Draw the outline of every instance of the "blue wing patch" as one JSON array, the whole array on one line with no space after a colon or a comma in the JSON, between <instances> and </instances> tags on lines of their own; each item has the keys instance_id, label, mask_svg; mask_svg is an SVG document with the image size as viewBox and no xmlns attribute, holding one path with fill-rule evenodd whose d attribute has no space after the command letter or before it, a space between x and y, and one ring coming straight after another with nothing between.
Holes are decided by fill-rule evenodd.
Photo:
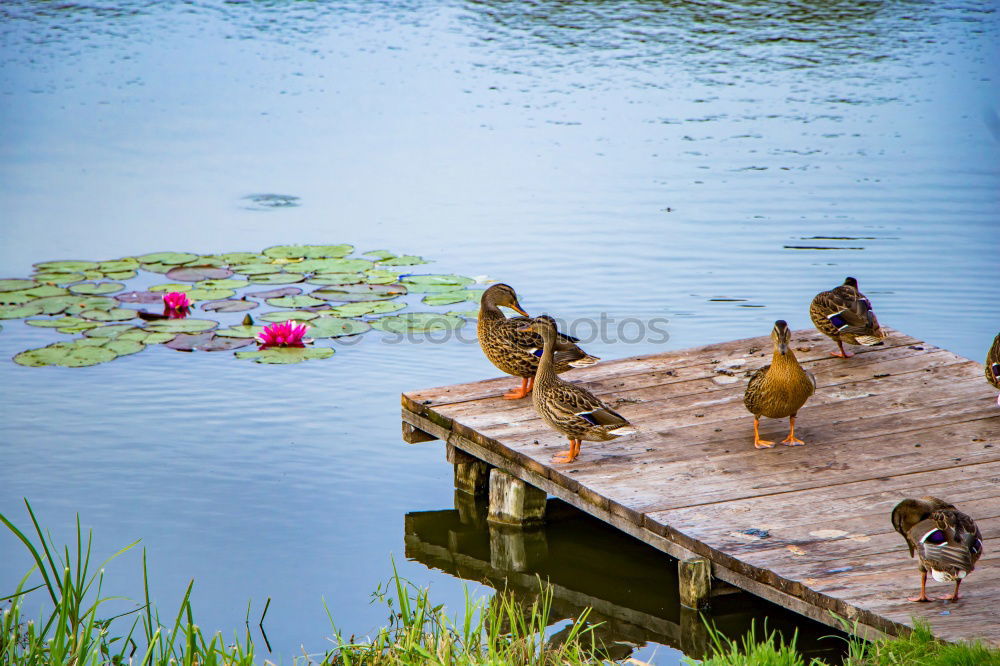
<instances>
[{"instance_id":1,"label":"blue wing patch","mask_svg":"<svg viewBox=\"0 0 1000 666\"><path fill-rule=\"evenodd\" d=\"M991 366L991 370L994 378L1000 380L1000 363L993 363Z\"/></svg>"},{"instance_id":2,"label":"blue wing patch","mask_svg":"<svg viewBox=\"0 0 1000 666\"><path fill-rule=\"evenodd\" d=\"M593 425L599 425L596 419L593 417L592 412L585 412L576 414L588 422Z\"/></svg>"},{"instance_id":3,"label":"blue wing patch","mask_svg":"<svg viewBox=\"0 0 1000 666\"><path fill-rule=\"evenodd\" d=\"M844 318L841 313L836 313L827 316L829 320L838 330L842 330L848 327L848 323Z\"/></svg>"},{"instance_id":4,"label":"blue wing patch","mask_svg":"<svg viewBox=\"0 0 1000 666\"><path fill-rule=\"evenodd\" d=\"M541 349L536 349L538 348L530 350L530 353L536 357L539 358L543 355L543 350Z\"/></svg>"}]
</instances>

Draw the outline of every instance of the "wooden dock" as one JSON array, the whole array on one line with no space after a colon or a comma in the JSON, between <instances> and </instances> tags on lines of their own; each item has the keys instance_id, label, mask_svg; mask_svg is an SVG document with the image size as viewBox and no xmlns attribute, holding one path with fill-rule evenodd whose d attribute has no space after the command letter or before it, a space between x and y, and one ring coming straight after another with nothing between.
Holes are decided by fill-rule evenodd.
<instances>
[{"instance_id":1,"label":"wooden dock","mask_svg":"<svg viewBox=\"0 0 1000 666\"><path fill-rule=\"evenodd\" d=\"M640 428L639 434L604 443L585 442L577 462L554 466L549 459L567 443L538 418L528 400L506 401L499 396L518 381L509 377L405 393L402 397L404 440L445 439L457 471L474 458L561 499L678 559L708 558L712 576L823 623L841 627L837 616L856 624L856 632L867 637L905 632L915 617L928 620L937 636L948 641L979 639L1000 646L1000 416L993 389L984 380L981 365L893 330L884 347L866 348L847 361L828 356L834 344L814 331L797 331L792 337L798 358L817 378L818 390L798 415L796 432L808 445L756 451L752 445L752 420L741 402L748 373L770 361L770 340L766 336L653 355L604 362L562 375L594 391ZM904 600L918 589L919 575L901 537L892 530L888 514L899 499L930 494L947 499L977 519L985 539L983 559L963 586L960 602L917 604ZM779 441L787 434L787 420L762 420L762 437ZM931 596L949 593L951 585L930 583Z\"/></svg>"}]
</instances>

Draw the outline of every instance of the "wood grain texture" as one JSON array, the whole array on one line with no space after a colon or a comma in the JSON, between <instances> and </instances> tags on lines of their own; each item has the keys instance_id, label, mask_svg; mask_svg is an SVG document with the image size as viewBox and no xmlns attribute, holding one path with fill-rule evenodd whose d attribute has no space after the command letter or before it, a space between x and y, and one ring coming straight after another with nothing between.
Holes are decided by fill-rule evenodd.
<instances>
[{"instance_id":1,"label":"wood grain texture","mask_svg":"<svg viewBox=\"0 0 1000 666\"><path fill-rule=\"evenodd\" d=\"M564 379L581 383L639 428L639 434L604 443L585 443L578 461L556 466L548 461L564 444L564 438L544 425L527 400L502 401L509 377L404 393L403 421L527 482L680 559L703 556L712 562L713 576L832 626L839 626L832 613L858 623L857 632L867 636L906 631L915 617L927 620L942 640L981 639L1000 646L1000 429L994 391L983 378L981 365L891 329L885 346L857 349L851 359L830 358L829 340L815 331L795 331L792 344L803 366L817 377L818 390L799 413L795 430L807 446L754 450L751 418L741 402L748 375L769 361L770 340L765 336L646 356L604 362L565 373ZM978 520L984 536L984 556L963 586L959 603L913 604L905 600L919 585L917 566L888 518L897 501L928 494L945 498ZM787 421L763 419L761 436L781 439L787 431ZM951 586L932 583L931 596L946 594Z\"/></svg>"}]
</instances>

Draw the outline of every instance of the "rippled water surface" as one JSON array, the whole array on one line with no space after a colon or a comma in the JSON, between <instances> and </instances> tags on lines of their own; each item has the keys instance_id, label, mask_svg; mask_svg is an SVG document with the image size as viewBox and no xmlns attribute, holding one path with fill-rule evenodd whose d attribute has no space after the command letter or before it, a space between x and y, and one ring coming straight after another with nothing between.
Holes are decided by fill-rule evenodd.
<instances>
[{"instance_id":1,"label":"rippled water surface","mask_svg":"<svg viewBox=\"0 0 1000 666\"><path fill-rule=\"evenodd\" d=\"M613 358L766 333L776 317L803 329L812 295L855 274L886 324L978 360L995 334L1000 163L997 3L907 2L392 2L71 3L4 1L0 14L0 275L27 275L33 262L68 258L101 260L167 249L204 253L251 250L284 243L353 243L360 251L383 248L434 258L431 271L491 276L516 286L526 309L567 317L667 318L669 336L625 344L612 336L586 345L593 354ZM95 531L100 553L141 537L148 551L156 601L169 610L192 577L200 626L230 632L269 597L268 633L277 658L327 648L324 598L344 632L364 634L385 620L368 596L390 571L391 554L404 574L450 605L462 601L462 582L432 562L406 558L404 516L452 508L451 470L438 443L407 447L399 442L398 394L405 390L496 375L473 343L389 344L374 330L327 361L275 368L235 361L230 354L182 355L162 347L89 369L25 368L0 360L0 512L25 520L19 498L28 496L59 539L68 536L75 511ZM57 336L14 320L0 332L0 359ZM0 534L0 595L12 588L28 564L11 538ZM115 592L139 595L138 559L116 563ZM639 655L674 664L677 651L652 645Z\"/></svg>"}]
</instances>

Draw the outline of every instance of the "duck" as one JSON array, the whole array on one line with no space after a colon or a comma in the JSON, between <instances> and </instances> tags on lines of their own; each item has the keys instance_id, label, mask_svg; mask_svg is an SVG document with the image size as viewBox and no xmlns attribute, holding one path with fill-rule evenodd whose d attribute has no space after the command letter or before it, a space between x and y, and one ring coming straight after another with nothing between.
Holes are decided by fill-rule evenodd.
<instances>
[{"instance_id":1,"label":"duck","mask_svg":"<svg viewBox=\"0 0 1000 666\"><path fill-rule=\"evenodd\" d=\"M503 395L504 399L511 400L525 398L532 390L539 361L542 354L543 342L540 334L523 331L532 321L530 315L520 306L516 292L508 284L498 283L486 289L482 294L477 326L477 336L482 350L488 359L502 372L522 379L521 387ZM599 358L588 354L576 345L579 339L557 332L554 344L553 368L555 373L561 373L573 368L590 366L597 362ZM523 316L509 318L500 310L501 306L510 308Z\"/></svg>"},{"instance_id":2,"label":"duck","mask_svg":"<svg viewBox=\"0 0 1000 666\"><path fill-rule=\"evenodd\" d=\"M585 388L561 379L557 375L557 355L558 333L555 320L545 314L533 319L518 331L538 334L543 341L543 351L535 373L532 401L536 411L545 423L569 439L569 449L558 453L552 459L552 463L570 463L578 458L583 441L606 441L637 432L629 421Z\"/></svg>"},{"instance_id":3,"label":"duck","mask_svg":"<svg viewBox=\"0 0 1000 666\"><path fill-rule=\"evenodd\" d=\"M845 359L854 356L845 350L844 342L855 345L872 346L882 345L886 335L880 326L868 298L860 291L857 279L848 276L842 285L816 295L810 305L810 318L818 330L838 343L839 352L831 352L831 355Z\"/></svg>"},{"instance_id":4,"label":"duck","mask_svg":"<svg viewBox=\"0 0 1000 666\"><path fill-rule=\"evenodd\" d=\"M918 556L921 583L919 596L907 598L913 602L927 602L926 585L928 570L938 582L956 582L952 596L940 598L946 601L954 602L959 600L959 586L966 576L972 572L983 551L982 535L974 520L951 504L934 496L926 496L919 499L907 498L898 503L892 511L891 520L894 529L904 537L911 557Z\"/></svg>"},{"instance_id":5,"label":"duck","mask_svg":"<svg viewBox=\"0 0 1000 666\"><path fill-rule=\"evenodd\" d=\"M759 433L759 420L762 415L771 418L790 418L790 433L781 443L790 446L800 446L806 443L795 437L794 429L797 412L815 391L816 381L814 376L801 367L791 347L791 332L785 320L776 320L771 333L773 351L771 363L757 370L751 377L745 391L744 404L754 416L754 445L757 449L774 447L774 442L761 439Z\"/></svg>"},{"instance_id":6,"label":"duck","mask_svg":"<svg viewBox=\"0 0 1000 666\"><path fill-rule=\"evenodd\" d=\"M988 382L995 388L1000 389L1000 333L998 333L993 342L991 347L988 352L984 366L985 375ZM998 394L997 401L998 406L1000 406L1000 394Z\"/></svg>"}]
</instances>

